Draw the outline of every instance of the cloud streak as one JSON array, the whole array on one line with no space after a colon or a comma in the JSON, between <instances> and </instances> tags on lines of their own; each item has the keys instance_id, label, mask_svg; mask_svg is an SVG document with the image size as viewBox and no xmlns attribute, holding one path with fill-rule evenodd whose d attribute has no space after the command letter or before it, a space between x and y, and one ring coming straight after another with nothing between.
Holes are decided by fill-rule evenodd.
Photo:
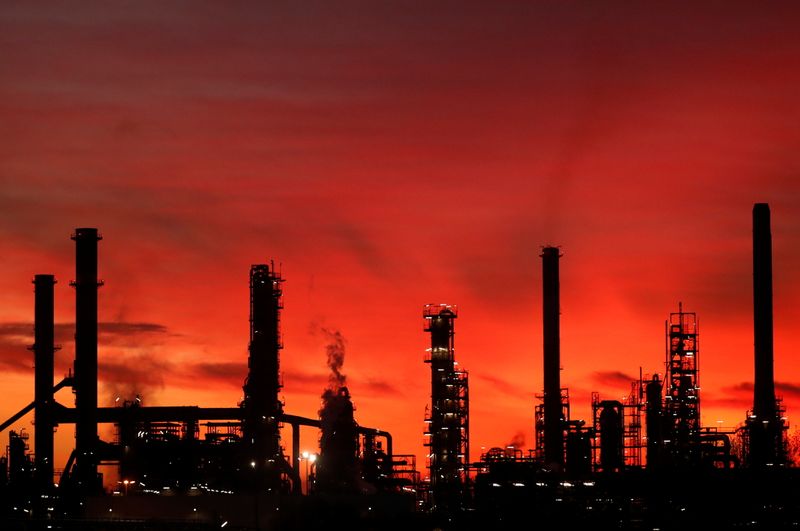
<instances>
[{"instance_id":1,"label":"cloud streak","mask_svg":"<svg viewBox=\"0 0 800 531\"><path fill-rule=\"evenodd\" d=\"M620 371L597 371L593 373L592 378L593 382L599 385L603 385L621 388L629 388L632 382L638 380L638 377L632 376Z\"/></svg>"}]
</instances>

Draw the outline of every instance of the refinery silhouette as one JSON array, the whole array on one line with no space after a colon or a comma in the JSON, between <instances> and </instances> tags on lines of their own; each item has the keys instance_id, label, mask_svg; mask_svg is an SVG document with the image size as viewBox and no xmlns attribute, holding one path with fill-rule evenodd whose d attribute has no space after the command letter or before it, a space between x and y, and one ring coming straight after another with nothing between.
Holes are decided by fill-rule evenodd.
<instances>
[{"instance_id":1,"label":"refinery silhouette","mask_svg":"<svg viewBox=\"0 0 800 531\"><path fill-rule=\"evenodd\" d=\"M736 429L701 425L700 338L697 315L679 305L666 321L664 367L632 381L628 397L619 400L592 394L590 419L573 419L568 389L561 384L559 247L545 246L541 253L543 321L543 389L530 389L541 401L530 411L536 444L527 453L512 445L470 454L469 374L455 360L456 304L423 305L424 332L431 338L424 362L430 366L430 401L424 417L425 462L418 463L415 455L396 453L390 432L358 424L342 367L344 350L341 333L324 329L329 379L319 412L309 418L289 413L280 396L283 383L280 367L283 276L273 262L251 266L249 356L241 403L231 407L146 406L136 397L108 408L98 406L98 244L102 237L96 228L75 229L75 358L72 370L55 384L54 275L40 274L34 277L34 399L0 426L9 443L0 464L0 529L517 529L794 529L800 526L800 477L788 458L786 413L775 391L773 360L772 250L769 205L760 202L753 207L753 293L754 357L753 402ZM54 430L61 424L75 425L75 445L62 469L54 466ZM318 431L318 453L301 452L301 427ZM34 419L33 448L19 422L31 411ZM105 485L101 468L113 466L120 481L113 489ZM69 387L75 395L73 408L56 400L56 393ZM101 423L114 427L113 441L99 438Z\"/></svg>"}]
</instances>

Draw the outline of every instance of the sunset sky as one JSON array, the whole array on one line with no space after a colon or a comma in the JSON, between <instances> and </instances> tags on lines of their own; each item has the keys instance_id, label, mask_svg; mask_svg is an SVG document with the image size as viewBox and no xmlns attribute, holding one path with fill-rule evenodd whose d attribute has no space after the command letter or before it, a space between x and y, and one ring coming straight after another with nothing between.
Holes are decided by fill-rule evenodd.
<instances>
[{"instance_id":1,"label":"sunset sky","mask_svg":"<svg viewBox=\"0 0 800 531\"><path fill-rule=\"evenodd\" d=\"M241 397L247 359L249 266L274 259L286 280L282 325L285 410L315 418L327 379L323 327L340 331L348 342L344 367L360 424L392 431L397 452L422 454L423 417L431 385L421 313L425 302L457 304L456 357L470 373L471 452L508 443L519 432L532 447L534 395L542 390L541 245L561 245L562 384L570 388L574 417L591 419L590 392L619 399L637 374L664 371L664 321L680 302L699 316L702 416L705 425L736 426L752 402L751 210L754 202L769 202L772 212L775 303L775 370L793 430L800 418L800 339L795 332L800 315L800 13L798 3L704 2L212 2L192 1L48 2L4 1L0 7L0 385L0 421L33 400L32 275L56 274L57 375L65 374L73 361L74 227L98 227L105 238L100 244L100 404L140 392L146 405L236 406ZM59 427L58 469L72 445L72 427ZM70 407L74 398L66 389L56 397ZM15 425L32 432L32 414ZM310 434L303 449L317 447Z\"/></svg>"}]
</instances>

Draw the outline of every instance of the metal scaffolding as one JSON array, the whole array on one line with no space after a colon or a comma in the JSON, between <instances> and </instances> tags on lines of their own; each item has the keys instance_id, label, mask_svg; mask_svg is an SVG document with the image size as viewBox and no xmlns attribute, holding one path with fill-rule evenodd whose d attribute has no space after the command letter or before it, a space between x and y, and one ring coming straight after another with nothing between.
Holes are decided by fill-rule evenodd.
<instances>
[{"instance_id":1,"label":"metal scaffolding","mask_svg":"<svg viewBox=\"0 0 800 531\"><path fill-rule=\"evenodd\" d=\"M433 510L455 510L463 503L465 489L468 481L467 468L469 461L469 418L468 373L457 368L454 352L454 320L457 316L457 307L445 304L429 304L424 306L423 317L425 321L424 330L431 334L431 346L424 361L431 365L431 407L426 413L425 446L429 448L428 461L430 476L430 503Z\"/></svg>"},{"instance_id":2,"label":"metal scaffolding","mask_svg":"<svg viewBox=\"0 0 800 531\"><path fill-rule=\"evenodd\" d=\"M699 349L699 335L696 314L683 312L682 306L679 302L679 311L671 314L667 322L666 383L666 393L664 407L664 417L665 421L664 442L671 463L686 462L696 462L699 457L700 416Z\"/></svg>"}]
</instances>

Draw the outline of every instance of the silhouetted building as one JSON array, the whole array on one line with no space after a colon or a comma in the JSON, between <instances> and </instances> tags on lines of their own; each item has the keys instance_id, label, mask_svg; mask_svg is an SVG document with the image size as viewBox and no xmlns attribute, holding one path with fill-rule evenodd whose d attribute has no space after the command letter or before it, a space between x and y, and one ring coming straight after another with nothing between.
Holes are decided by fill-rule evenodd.
<instances>
[{"instance_id":1,"label":"silhouetted building","mask_svg":"<svg viewBox=\"0 0 800 531\"><path fill-rule=\"evenodd\" d=\"M76 300L74 383L76 418L76 437L75 456L76 474L75 479L80 490L89 493L98 493L102 488L102 479L98 474L99 447L97 409L98 405L97 383L98 353L98 287L102 285L98 280L97 266L98 242L102 238L96 228L77 228L72 238L76 243L76 279L71 284L75 288Z\"/></svg>"},{"instance_id":2,"label":"silhouetted building","mask_svg":"<svg viewBox=\"0 0 800 531\"><path fill-rule=\"evenodd\" d=\"M424 306L425 331L430 333L431 345L426 361L431 367L431 407L425 419L426 427L426 445L429 449L430 495L431 508L438 511L456 510L464 503L467 478L466 466L469 462L469 423L468 378L467 372L457 368L454 351L454 320L457 316L457 307L445 304L429 304Z\"/></svg>"},{"instance_id":3,"label":"silhouetted building","mask_svg":"<svg viewBox=\"0 0 800 531\"><path fill-rule=\"evenodd\" d=\"M560 358L560 319L559 266L560 250L555 247L546 247L542 249L543 295L543 341L544 381L544 402L543 417L544 455L545 463L559 470L564 467L564 426L565 418L563 417L560 378L561 363Z\"/></svg>"},{"instance_id":4,"label":"silhouetted building","mask_svg":"<svg viewBox=\"0 0 800 531\"><path fill-rule=\"evenodd\" d=\"M282 279L273 264L259 264L251 266L250 275L250 335L247 378L244 387L242 434L245 447L244 466L250 467L253 478L253 487L262 490L278 489L285 460L280 442L279 420L283 412L279 394L281 387L279 371L279 357L282 346L280 335L280 312L282 308Z\"/></svg>"},{"instance_id":5,"label":"silhouetted building","mask_svg":"<svg viewBox=\"0 0 800 531\"><path fill-rule=\"evenodd\" d=\"M682 306L679 302L679 311L671 314L667 323L666 384L666 394L664 404L664 413L663 444L671 465L675 466L681 464L696 465L700 456L700 428L699 339L699 335L696 314L683 312Z\"/></svg>"},{"instance_id":6,"label":"silhouetted building","mask_svg":"<svg viewBox=\"0 0 800 531\"><path fill-rule=\"evenodd\" d=\"M54 459L54 442L53 433L55 429L53 380L54 370L54 354L56 349L54 341L54 286L56 282L53 275L36 275L34 280L35 290L35 309L34 342L32 349L34 353L35 381L34 439L35 469L35 478L37 487L44 495L53 489Z\"/></svg>"},{"instance_id":7,"label":"silhouetted building","mask_svg":"<svg viewBox=\"0 0 800 531\"><path fill-rule=\"evenodd\" d=\"M769 205L765 203L756 203L753 209L753 290L754 312L754 350L755 372L753 409L748 414L746 422L747 462L750 467L783 466L786 462L785 434L786 428L781 405L776 398L774 381L773 326L772 251Z\"/></svg>"}]
</instances>

